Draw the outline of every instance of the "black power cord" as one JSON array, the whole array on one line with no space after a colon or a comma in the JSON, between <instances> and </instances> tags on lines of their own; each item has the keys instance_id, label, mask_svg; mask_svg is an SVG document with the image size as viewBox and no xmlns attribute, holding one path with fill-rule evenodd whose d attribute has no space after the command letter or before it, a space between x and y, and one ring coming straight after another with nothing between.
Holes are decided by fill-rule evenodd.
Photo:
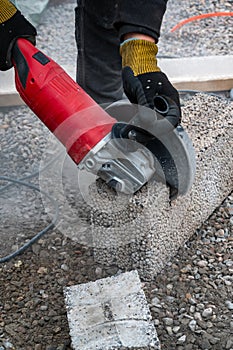
<instances>
[{"instance_id":1,"label":"black power cord","mask_svg":"<svg viewBox=\"0 0 233 350\"><path fill-rule=\"evenodd\" d=\"M0 188L0 193L4 191L8 186L12 184L24 186L41 193L49 199L53 206L55 211L53 218L50 224L44 228L44 229L39 232L31 239L16 251L4 257L0 258L0 263L4 263L9 261L25 251L27 249L40 238L51 229L54 228L57 222L59 214L59 208L57 203L55 199L53 198L47 193L43 191L34 185L30 183L22 181L22 180L13 179L5 176L0 176L0 180L2 181L6 181L12 183ZM28 176L27 178L34 176L37 172L33 174Z\"/></svg>"}]
</instances>

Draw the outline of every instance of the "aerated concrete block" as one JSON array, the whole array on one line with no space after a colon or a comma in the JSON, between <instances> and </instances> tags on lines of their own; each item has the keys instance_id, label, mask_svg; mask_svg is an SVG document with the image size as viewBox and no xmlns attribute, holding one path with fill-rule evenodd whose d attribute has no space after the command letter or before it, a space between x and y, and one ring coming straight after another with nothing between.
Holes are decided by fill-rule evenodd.
<instances>
[{"instance_id":1,"label":"aerated concrete block","mask_svg":"<svg viewBox=\"0 0 233 350\"><path fill-rule=\"evenodd\" d=\"M168 189L161 183L151 182L137 193L127 203L127 199L120 201L119 197L109 199L97 191L93 194L92 227L92 234L95 239L95 258L98 262L109 265L114 264L123 269L137 269L141 277L145 280L151 280L166 264L175 254L179 247L183 245L222 202L233 188L233 103L217 97L205 94L201 94L191 98L185 104L183 111L183 126L189 134L193 142L196 154L196 174L194 184L188 194L181 196L170 204Z\"/></svg>"},{"instance_id":2,"label":"aerated concrete block","mask_svg":"<svg viewBox=\"0 0 233 350\"><path fill-rule=\"evenodd\" d=\"M134 348L143 349L151 349L160 350L159 342L154 325L152 321L148 305L143 291L141 287L141 283L137 272L133 271L116 276L95 281L84 284L68 287L64 289L72 345L74 350L101 350Z\"/></svg>"}]
</instances>

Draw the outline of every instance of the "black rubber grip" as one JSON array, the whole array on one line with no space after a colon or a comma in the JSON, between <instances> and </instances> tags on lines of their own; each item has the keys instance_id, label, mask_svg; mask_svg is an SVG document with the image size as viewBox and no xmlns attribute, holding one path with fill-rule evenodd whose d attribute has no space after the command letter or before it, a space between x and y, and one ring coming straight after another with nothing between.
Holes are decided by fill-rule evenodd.
<instances>
[{"instance_id":1,"label":"black rubber grip","mask_svg":"<svg viewBox=\"0 0 233 350\"><path fill-rule=\"evenodd\" d=\"M29 71L29 67L26 60L24 56L20 50L17 44L17 42L14 46L12 53L13 60L15 63L16 67L20 82L24 89L26 88L26 85L28 77Z\"/></svg>"}]
</instances>

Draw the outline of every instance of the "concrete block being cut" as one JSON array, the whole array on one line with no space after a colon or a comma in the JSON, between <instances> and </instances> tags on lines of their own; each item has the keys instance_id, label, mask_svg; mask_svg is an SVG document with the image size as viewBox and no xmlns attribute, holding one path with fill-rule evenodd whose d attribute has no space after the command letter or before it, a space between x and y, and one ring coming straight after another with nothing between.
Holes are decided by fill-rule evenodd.
<instances>
[{"instance_id":1,"label":"concrete block being cut","mask_svg":"<svg viewBox=\"0 0 233 350\"><path fill-rule=\"evenodd\" d=\"M120 202L119 196L115 198L105 196L97 191L93 193L92 202L93 206L92 215L92 233L95 240L95 258L98 262L109 265L114 264L123 269L137 269L142 279L151 280L166 264L175 254L179 247L183 245L222 202L233 188L233 103L211 95L200 94L187 100L183 109L183 125L189 134L193 142L196 154L196 174L194 183L191 190L185 195L179 197L170 204L168 190L166 186L161 183L151 182L140 190L127 202L126 198Z\"/></svg>"},{"instance_id":2,"label":"concrete block being cut","mask_svg":"<svg viewBox=\"0 0 233 350\"><path fill-rule=\"evenodd\" d=\"M152 321L148 305L143 291L141 287L141 283L137 272L133 271L116 276L95 281L84 284L68 287L64 290L66 302L68 318L73 349L78 350L101 350L134 348L159 350L160 346L154 325Z\"/></svg>"},{"instance_id":3,"label":"concrete block being cut","mask_svg":"<svg viewBox=\"0 0 233 350\"><path fill-rule=\"evenodd\" d=\"M133 195L116 194L104 183L97 180L89 185L86 173L77 175L77 167L72 163L72 171L68 172L65 193L63 187L62 172L58 170L61 165L67 172L69 168L61 159L41 173L40 185L43 190L51 193L63 205L60 214L59 230L72 239L94 248L94 259L101 264L114 265L123 270L138 270L140 277L145 280L152 280L156 275L176 253L179 248L185 243L222 202L233 189L233 103L219 97L207 94L198 94L184 102L182 124L193 142L196 154L196 173L194 182L190 191L185 196L180 196L170 204L169 190L163 183L156 181L151 181ZM184 160L174 147L171 151L173 155ZM42 170L50 159L50 153L42 166ZM164 140L170 140L169 135L163 134Z\"/></svg>"}]
</instances>

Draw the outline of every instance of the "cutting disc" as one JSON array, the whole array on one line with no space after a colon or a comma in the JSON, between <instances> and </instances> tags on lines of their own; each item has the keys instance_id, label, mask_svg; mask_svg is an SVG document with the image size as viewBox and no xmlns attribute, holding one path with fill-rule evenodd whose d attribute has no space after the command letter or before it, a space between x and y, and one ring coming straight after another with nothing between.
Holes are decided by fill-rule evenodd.
<instances>
[{"instance_id":1,"label":"cutting disc","mask_svg":"<svg viewBox=\"0 0 233 350\"><path fill-rule=\"evenodd\" d=\"M159 132L155 132L154 138L147 143L147 147L153 154L160 165L156 173L162 178L165 178L167 183L171 189L171 197L174 198L180 195L186 194L190 189L194 181L196 169L196 165L195 152L190 138L188 134L180 124L175 128L168 128L168 132L163 131L158 123L158 128ZM138 112L138 106L132 104L127 100L120 100L106 107L106 111L120 122L128 123L131 124ZM140 107L140 113L143 113L143 108L145 109L145 114L147 107ZM143 125L138 125L138 127L143 128ZM159 123L161 121L155 121Z\"/></svg>"}]
</instances>

